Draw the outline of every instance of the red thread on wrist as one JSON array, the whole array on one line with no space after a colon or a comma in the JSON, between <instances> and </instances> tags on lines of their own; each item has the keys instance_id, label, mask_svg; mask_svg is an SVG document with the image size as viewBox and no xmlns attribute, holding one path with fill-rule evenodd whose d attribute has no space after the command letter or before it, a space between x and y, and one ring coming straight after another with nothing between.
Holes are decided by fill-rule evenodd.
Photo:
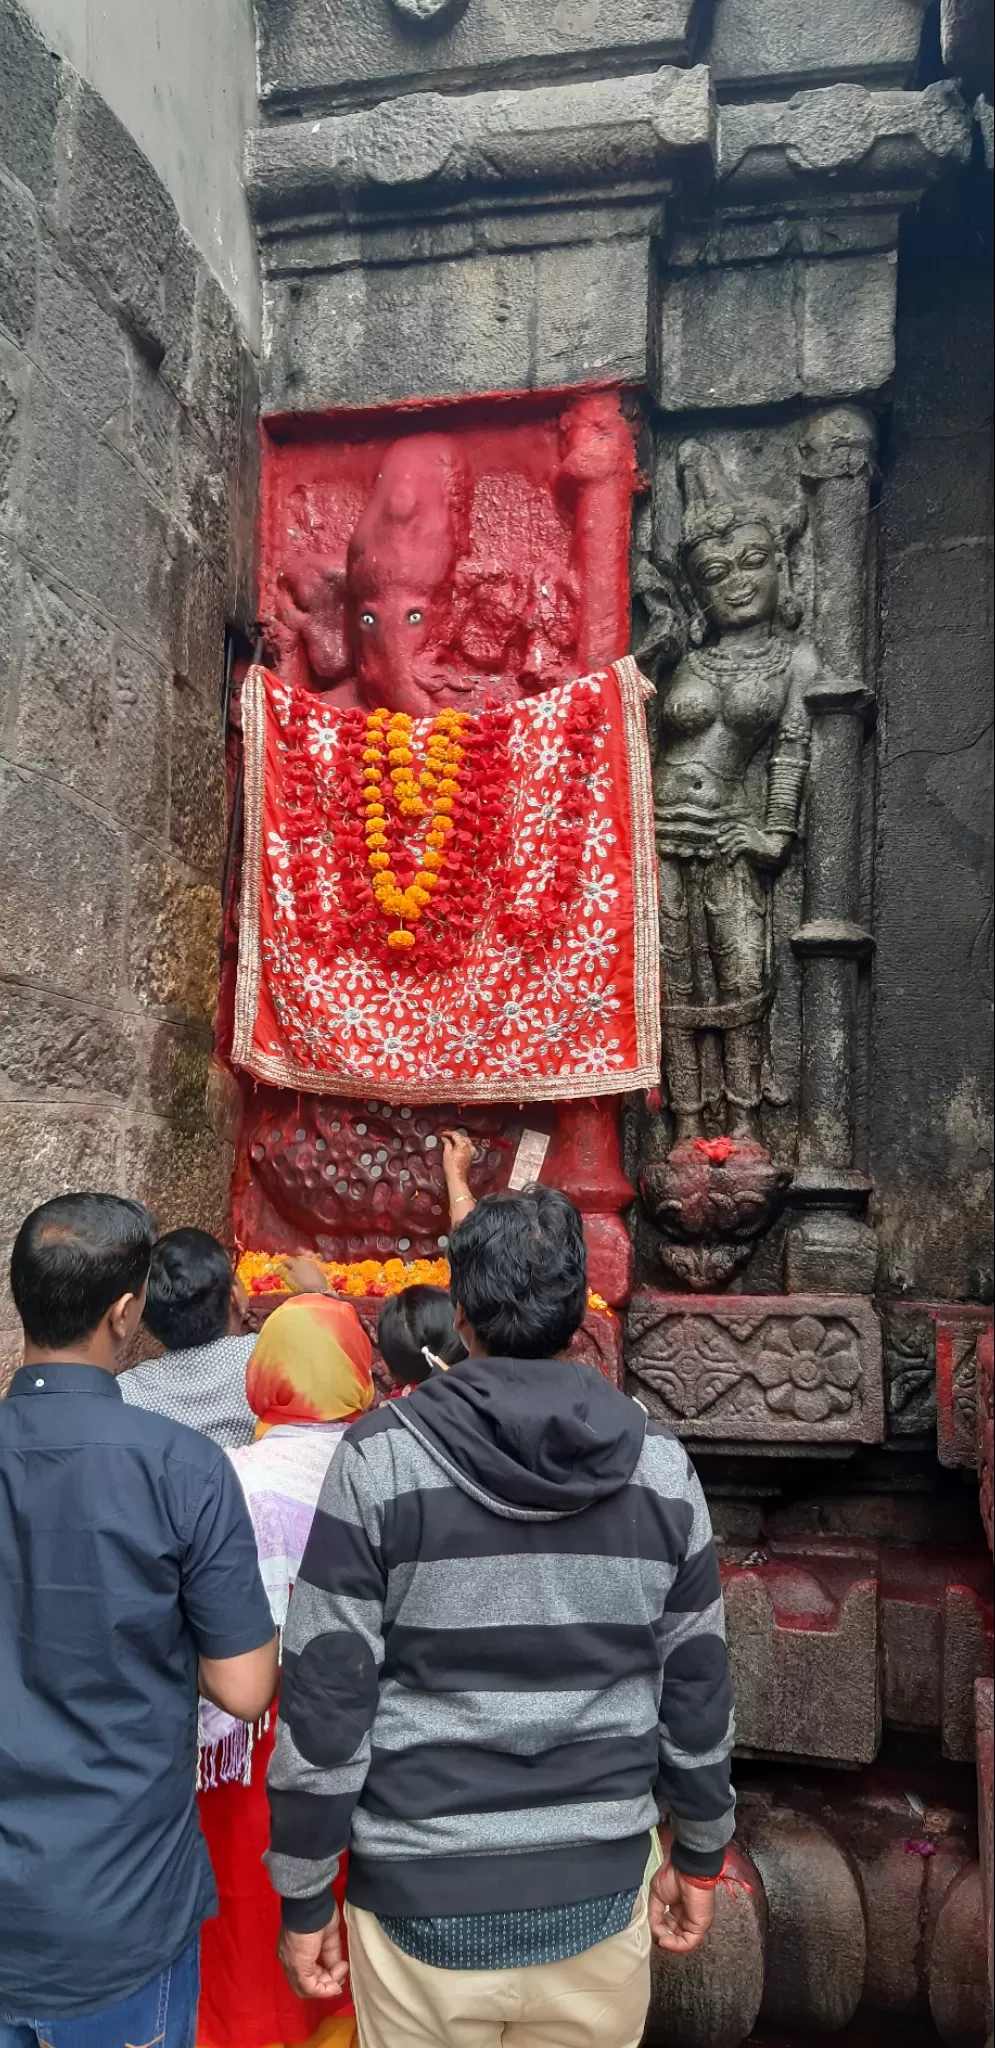
<instances>
[{"instance_id":1,"label":"red thread on wrist","mask_svg":"<svg viewBox=\"0 0 995 2048\"><path fill-rule=\"evenodd\" d=\"M752 1896L754 1888L748 1881L734 1874L729 1867L729 1859L727 1855L718 1874L712 1877L695 1876L682 1871L670 1861L665 1867L674 1869L681 1882L689 1885L693 1888L709 1891L713 1891L720 1885L733 1896L738 1892L744 1892Z\"/></svg>"}]
</instances>

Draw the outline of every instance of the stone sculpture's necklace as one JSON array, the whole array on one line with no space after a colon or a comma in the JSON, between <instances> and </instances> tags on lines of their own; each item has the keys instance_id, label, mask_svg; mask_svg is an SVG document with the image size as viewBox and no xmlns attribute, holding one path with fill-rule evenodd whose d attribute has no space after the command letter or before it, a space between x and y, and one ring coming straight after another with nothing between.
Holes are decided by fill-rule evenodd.
<instances>
[{"instance_id":1,"label":"stone sculpture's necklace","mask_svg":"<svg viewBox=\"0 0 995 2048\"><path fill-rule=\"evenodd\" d=\"M698 675L709 676L717 671L725 676L749 668L756 674L765 678L782 674L791 661L791 651L784 641L773 636L764 642L745 643L739 646L720 641L712 646L693 651L688 655L689 664Z\"/></svg>"}]
</instances>

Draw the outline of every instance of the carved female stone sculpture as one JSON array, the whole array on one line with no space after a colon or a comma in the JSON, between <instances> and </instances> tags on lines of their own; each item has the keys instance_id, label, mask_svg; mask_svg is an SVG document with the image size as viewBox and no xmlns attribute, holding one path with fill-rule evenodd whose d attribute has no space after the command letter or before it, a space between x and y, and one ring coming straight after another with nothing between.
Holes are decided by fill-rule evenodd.
<instances>
[{"instance_id":1,"label":"carved female stone sculpture","mask_svg":"<svg viewBox=\"0 0 995 2048\"><path fill-rule=\"evenodd\" d=\"M770 920L771 885L797 834L809 757L810 719L805 696L819 672L818 657L810 642L790 637L800 615L790 588L787 549L803 527L801 507L786 512L759 498L737 498L714 452L689 441L677 459L684 506L681 559L695 605L689 650L681 659L661 700L660 755L655 780L659 874L665 1072L676 1126L674 1153L704 1136L706 1110L724 1120L727 1134L736 1144L759 1149L765 1021L773 998Z\"/></svg>"}]
</instances>

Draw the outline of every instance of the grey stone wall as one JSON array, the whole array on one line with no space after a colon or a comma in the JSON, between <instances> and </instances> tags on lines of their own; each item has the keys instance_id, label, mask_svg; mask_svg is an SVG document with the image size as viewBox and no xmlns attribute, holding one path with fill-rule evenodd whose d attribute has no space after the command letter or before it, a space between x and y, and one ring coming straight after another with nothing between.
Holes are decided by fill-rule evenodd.
<instances>
[{"instance_id":1,"label":"grey stone wall","mask_svg":"<svg viewBox=\"0 0 995 2048\"><path fill-rule=\"evenodd\" d=\"M51 53L14 0L0 0L0 905L0 1261L22 1216L37 1201L72 1184L121 1189L149 1200L163 1221L219 1222L225 1214L230 1160L205 1123L204 1087L217 987L219 888L225 821L220 695L226 617L250 617L257 379L230 303L180 225L175 207L149 163L96 92ZM11 1312L0 1308L0 1350L12 1351Z\"/></svg>"},{"instance_id":2,"label":"grey stone wall","mask_svg":"<svg viewBox=\"0 0 995 2048\"><path fill-rule=\"evenodd\" d=\"M871 1170L875 1179L883 1290L952 1299L991 1299L992 703L992 424L991 180L979 163L971 176L933 194L904 231L900 254L894 407L881 501L881 618L879 770Z\"/></svg>"},{"instance_id":3,"label":"grey stone wall","mask_svg":"<svg viewBox=\"0 0 995 2048\"><path fill-rule=\"evenodd\" d=\"M242 137L256 116L256 53L252 0L27 0L27 10L55 49L97 90L147 155L176 204L181 221L236 305L253 347L258 342L259 310L258 268L241 173Z\"/></svg>"}]
</instances>

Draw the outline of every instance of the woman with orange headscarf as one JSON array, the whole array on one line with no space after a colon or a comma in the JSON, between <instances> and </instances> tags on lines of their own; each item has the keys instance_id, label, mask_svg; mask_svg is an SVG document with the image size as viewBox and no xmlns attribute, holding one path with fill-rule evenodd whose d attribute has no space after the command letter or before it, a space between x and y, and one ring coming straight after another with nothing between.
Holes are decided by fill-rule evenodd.
<instances>
[{"instance_id":1,"label":"woman with orange headscarf","mask_svg":"<svg viewBox=\"0 0 995 2048\"><path fill-rule=\"evenodd\" d=\"M275 1713L255 1732L202 1705L199 1809L218 1887L220 1915L204 1924L201 1942L201 1997L196 2040L201 2048L351 2048L356 2035L349 1991L334 2001L302 2001L293 1994L275 1956L281 1910L261 1860L270 1838L265 1774L273 1745ZM320 1295L300 1295L280 1306L267 1318L248 1363L246 1397L258 1419L254 1444L229 1453L241 1481L255 1530L262 1575L276 1626L281 1630L328 1465L346 1428L374 1403L370 1341L351 1305ZM344 1893L344 1867L335 1891Z\"/></svg>"}]
</instances>

